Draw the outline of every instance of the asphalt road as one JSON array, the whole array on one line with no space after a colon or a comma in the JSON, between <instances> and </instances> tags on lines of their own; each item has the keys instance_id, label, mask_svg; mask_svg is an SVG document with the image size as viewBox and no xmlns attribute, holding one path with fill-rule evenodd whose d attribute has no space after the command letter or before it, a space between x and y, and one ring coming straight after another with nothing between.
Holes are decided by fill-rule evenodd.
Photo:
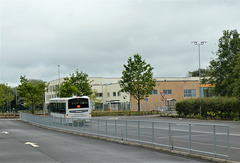
<instances>
[{"instance_id":1,"label":"asphalt road","mask_svg":"<svg viewBox=\"0 0 240 163\"><path fill-rule=\"evenodd\" d=\"M192 127L192 148L210 152L213 152L213 125L218 125L229 126L230 135L229 139L230 143L230 159L234 161L240 161L240 156L239 158L240 150L240 122L225 121L203 120L180 119L174 118L165 118L157 116L120 116L116 117L101 117L100 120L109 119L108 124L112 123L112 126L114 126L114 119L120 120L137 121L154 122L171 123L176 123L177 125L172 125L173 135L173 141L174 145L181 147L189 148L189 131L188 124L199 124ZM227 131L225 127L216 127L217 134L216 137L216 149L217 153L228 155L227 144L227 138L226 133ZM158 123L156 123L155 128L155 135L160 135L154 139L157 143L168 144L168 125L157 126ZM151 136L152 133L151 128L151 124L141 123L141 134L147 136L140 139L145 139L151 142L152 137ZM132 123L128 122L128 126L136 126L129 129L128 134L130 138L131 133L137 132L137 124ZM110 126L107 132L111 132ZM114 127L112 127L113 133L114 131ZM209 155L210 156L214 157L213 155ZM102 124L103 126L106 124ZM121 125L124 126L124 124Z\"/></svg>"},{"instance_id":2,"label":"asphalt road","mask_svg":"<svg viewBox=\"0 0 240 163\"><path fill-rule=\"evenodd\" d=\"M0 120L0 162L195 162L205 162L205 161L193 159L194 158L186 158L171 154L167 153L163 153L138 147L130 146L93 139L70 134L53 131L37 127L21 122L17 120Z\"/></svg>"}]
</instances>

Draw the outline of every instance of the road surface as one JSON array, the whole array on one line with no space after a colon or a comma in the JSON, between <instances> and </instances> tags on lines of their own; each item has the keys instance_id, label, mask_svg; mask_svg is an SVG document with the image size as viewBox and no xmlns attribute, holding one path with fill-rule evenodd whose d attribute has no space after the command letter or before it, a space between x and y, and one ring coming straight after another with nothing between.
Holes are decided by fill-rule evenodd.
<instances>
[{"instance_id":1,"label":"road surface","mask_svg":"<svg viewBox=\"0 0 240 163\"><path fill-rule=\"evenodd\" d=\"M187 158L167 153L162 153L158 151L151 150L145 149L138 147L130 146L93 139L70 134L53 131L37 127L27 124L17 120L0 120L0 162L172 162L207 162L202 160L197 160L193 158Z\"/></svg>"}]
</instances>

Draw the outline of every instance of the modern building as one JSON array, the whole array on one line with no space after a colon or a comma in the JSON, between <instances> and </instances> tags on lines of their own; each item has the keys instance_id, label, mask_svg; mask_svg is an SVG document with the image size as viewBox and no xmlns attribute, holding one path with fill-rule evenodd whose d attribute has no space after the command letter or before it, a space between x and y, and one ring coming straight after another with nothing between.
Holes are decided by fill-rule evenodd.
<instances>
[{"instance_id":1,"label":"modern building","mask_svg":"<svg viewBox=\"0 0 240 163\"><path fill-rule=\"evenodd\" d=\"M94 106L94 109L99 110L119 110L120 105L124 110L129 110L130 96L126 93L124 93L120 92L120 87L119 82L120 78L112 78L92 77L88 77L89 81L91 81L92 89L96 91L97 93L97 99L101 101L103 103L102 104L98 106ZM49 103L49 99L58 97L57 96L55 89L56 90L58 83L59 85L59 80L49 81L48 92L45 93L45 103L47 104ZM64 82L64 78L60 78L60 83Z\"/></svg>"},{"instance_id":2,"label":"modern building","mask_svg":"<svg viewBox=\"0 0 240 163\"><path fill-rule=\"evenodd\" d=\"M156 78L156 85L150 96L140 102L141 104L141 110L171 110L173 109L176 102L177 101L185 99L194 98L199 98L199 96L204 97L206 96L204 90L212 86L208 84L201 84L201 87L199 87L199 77L181 77L177 78L171 77L173 78ZM130 102L131 104L131 110L137 110L137 100L131 98Z\"/></svg>"},{"instance_id":3,"label":"modern building","mask_svg":"<svg viewBox=\"0 0 240 163\"><path fill-rule=\"evenodd\" d=\"M156 109L157 110L172 109L176 102L183 99L195 98L199 98L199 95L204 98L204 90L209 87L212 87L209 85L201 85L201 88L199 89L199 77L180 77L178 78L172 77L170 78L156 78L156 85L150 96L143 100L141 100L141 110L152 110ZM99 106L95 106L94 109L99 110L130 110L134 111L137 110L137 101L128 94L120 92L120 86L119 84L120 78L112 78L92 77L87 78L91 81L92 88L97 92L97 99L102 102ZM49 103L49 99L57 97L55 90L58 84L63 82L63 77L59 80L55 80L49 82L48 92L45 93L45 101L47 105Z\"/></svg>"}]
</instances>

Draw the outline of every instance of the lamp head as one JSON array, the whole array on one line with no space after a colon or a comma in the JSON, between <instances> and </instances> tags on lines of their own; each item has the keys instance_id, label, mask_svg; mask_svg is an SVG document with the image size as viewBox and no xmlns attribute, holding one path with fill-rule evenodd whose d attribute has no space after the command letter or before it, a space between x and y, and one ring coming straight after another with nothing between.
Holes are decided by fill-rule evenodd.
<instances>
[{"instance_id":1,"label":"lamp head","mask_svg":"<svg viewBox=\"0 0 240 163\"><path fill-rule=\"evenodd\" d=\"M202 45L207 43L207 41L202 41L201 44Z\"/></svg>"},{"instance_id":2,"label":"lamp head","mask_svg":"<svg viewBox=\"0 0 240 163\"><path fill-rule=\"evenodd\" d=\"M196 45L197 45L197 41L192 41L191 43L195 44Z\"/></svg>"}]
</instances>

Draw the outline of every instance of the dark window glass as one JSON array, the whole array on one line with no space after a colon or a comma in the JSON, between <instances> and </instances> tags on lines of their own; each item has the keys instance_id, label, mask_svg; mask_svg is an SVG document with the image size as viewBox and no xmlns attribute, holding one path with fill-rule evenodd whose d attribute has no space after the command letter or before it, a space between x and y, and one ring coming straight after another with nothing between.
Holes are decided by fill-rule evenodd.
<instances>
[{"instance_id":1,"label":"dark window glass","mask_svg":"<svg viewBox=\"0 0 240 163\"><path fill-rule=\"evenodd\" d=\"M196 97L196 89L185 89L184 92L184 97Z\"/></svg>"},{"instance_id":2,"label":"dark window glass","mask_svg":"<svg viewBox=\"0 0 240 163\"><path fill-rule=\"evenodd\" d=\"M66 114L66 104L64 103L50 103L48 107L48 108L51 112L58 113Z\"/></svg>"},{"instance_id":3,"label":"dark window glass","mask_svg":"<svg viewBox=\"0 0 240 163\"><path fill-rule=\"evenodd\" d=\"M153 90L152 93L152 95L157 95L157 90Z\"/></svg>"},{"instance_id":4,"label":"dark window glass","mask_svg":"<svg viewBox=\"0 0 240 163\"><path fill-rule=\"evenodd\" d=\"M68 107L69 109L84 108L89 108L89 103L88 99L81 98L78 98L74 99L70 99L68 102Z\"/></svg>"},{"instance_id":5,"label":"dark window glass","mask_svg":"<svg viewBox=\"0 0 240 163\"><path fill-rule=\"evenodd\" d=\"M168 90L163 90L163 93L164 91L166 95L171 95L172 94L172 90L170 89Z\"/></svg>"},{"instance_id":6,"label":"dark window glass","mask_svg":"<svg viewBox=\"0 0 240 163\"><path fill-rule=\"evenodd\" d=\"M103 93L97 93L97 97L102 97L103 95Z\"/></svg>"}]
</instances>

